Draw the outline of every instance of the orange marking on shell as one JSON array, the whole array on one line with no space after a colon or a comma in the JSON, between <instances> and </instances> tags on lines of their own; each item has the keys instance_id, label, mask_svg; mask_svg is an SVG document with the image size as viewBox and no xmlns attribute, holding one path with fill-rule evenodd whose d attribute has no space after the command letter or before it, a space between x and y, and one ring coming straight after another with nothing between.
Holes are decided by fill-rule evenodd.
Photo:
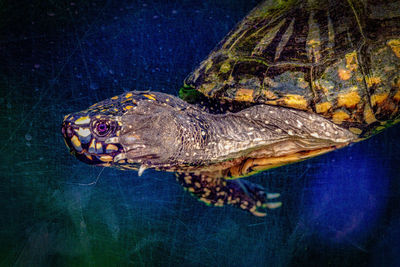
<instances>
[{"instance_id":1,"label":"orange marking on shell","mask_svg":"<svg viewBox=\"0 0 400 267\"><path fill-rule=\"evenodd\" d=\"M332 106L333 105L329 102L322 102L324 103L320 103L316 104L316 112L319 113L326 113Z\"/></svg>"},{"instance_id":2,"label":"orange marking on shell","mask_svg":"<svg viewBox=\"0 0 400 267\"><path fill-rule=\"evenodd\" d=\"M389 41L388 42L387 44L391 47L391 48L397 57L400 58L400 39L393 39Z\"/></svg>"},{"instance_id":3,"label":"orange marking on shell","mask_svg":"<svg viewBox=\"0 0 400 267\"><path fill-rule=\"evenodd\" d=\"M372 76L373 77L366 76L366 82L368 87L372 87L373 85L377 85L381 83L382 81L380 77L376 77Z\"/></svg>"},{"instance_id":4,"label":"orange marking on shell","mask_svg":"<svg viewBox=\"0 0 400 267\"><path fill-rule=\"evenodd\" d=\"M350 92L341 94L338 95L338 106L341 107L353 108L359 103L361 98L360 97L358 93L354 91Z\"/></svg>"},{"instance_id":5,"label":"orange marking on shell","mask_svg":"<svg viewBox=\"0 0 400 267\"><path fill-rule=\"evenodd\" d=\"M378 119L376 119L374 114L373 113L371 108L370 108L369 104L364 107L364 119L367 124L370 124L376 121Z\"/></svg>"},{"instance_id":6,"label":"orange marking on shell","mask_svg":"<svg viewBox=\"0 0 400 267\"><path fill-rule=\"evenodd\" d=\"M338 75L341 80L347 80L351 78L352 74L350 70L346 69L341 69L341 67L338 71Z\"/></svg>"},{"instance_id":7,"label":"orange marking on shell","mask_svg":"<svg viewBox=\"0 0 400 267\"><path fill-rule=\"evenodd\" d=\"M358 52L354 51L345 55L346 61L346 68L352 71L356 70L358 68L357 53Z\"/></svg>"},{"instance_id":8,"label":"orange marking on shell","mask_svg":"<svg viewBox=\"0 0 400 267\"><path fill-rule=\"evenodd\" d=\"M352 127L350 127L349 130L353 133L358 135L362 133L362 130L358 128Z\"/></svg>"},{"instance_id":9,"label":"orange marking on shell","mask_svg":"<svg viewBox=\"0 0 400 267\"><path fill-rule=\"evenodd\" d=\"M308 104L307 106L307 102L304 97L300 95L288 94L282 98L285 104L290 107L298 109L307 110Z\"/></svg>"},{"instance_id":10,"label":"orange marking on shell","mask_svg":"<svg viewBox=\"0 0 400 267\"><path fill-rule=\"evenodd\" d=\"M119 99L118 98L118 96L115 96L110 98L113 100Z\"/></svg>"},{"instance_id":11,"label":"orange marking on shell","mask_svg":"<svg viewBox=\"0 0 400 267\"><path fill-rule=\"evenodd\" d=\"M129 98L132 97L133 94L131 93L127 93L125 96L125 98Z\"/></svg>"},{"instance_id":12,"label":"orange marking on shell","mask_svg":"<svg viewBox=\"0 0 400 267\"><path fill-rule=\"evenodd\" d=\"M398 89L396 93L393 97L393 99L396 101L400 101L400 89L399 90Z\"/></svg>"},{"instance_id":13,"label":"orange marking on shell","mask_svg":"<svg viewBox=\"0 0 400 267\"><path fill-rule=\"evenodd\" d=\"M87 154L84 155L88 158L88 159L92 161L93 159L91 155Z\"/></svg>"},{"instance_id":14,"label":"orange marking on shell","mask_svg":"<svg viewBox=\"0 0 400 267\"><path fill-rule=\"evenodd\" d=\"M339 124L346 120L348 120L350 117L350 115L344 111L340 110L334 113L332 117L332 121L337 124Z\"/></svg>"},{"instance_id":15,"label":"orange marking on shell","mask_svg":"<svg viewBox=\"0 0 400 267\"><path fill-rule=\"evenodd\" d=\"M372 106L381 105L388 97L388 93L383 93L379 94L375 94L371 96L371 102Z\"/></svg>"},{"instance_id":16,"label":"orange marking on shell","mask_svg":"<svg viewBox=\"0 0 400 267\"><path fill-rule=\"evenodd\" d=\"M235 100L240 101L253 102L253 90L249 89L240 89L236 92L235 99Z\"/></svg>"}]
</instances>

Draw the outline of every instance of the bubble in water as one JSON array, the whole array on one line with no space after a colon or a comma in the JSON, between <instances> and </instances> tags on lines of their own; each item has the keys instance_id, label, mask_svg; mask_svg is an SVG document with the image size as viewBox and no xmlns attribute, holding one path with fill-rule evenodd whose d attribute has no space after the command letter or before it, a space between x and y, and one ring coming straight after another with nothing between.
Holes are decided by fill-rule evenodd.
<instances>
[{"instance_id":1,"label":"bubble in water","mask_svg":"<svg viewBox=\"0 0 400 267\"><path fill-rule=\"evenodd\" d=\"M32 140L32 136L30 134L26 134L25 137L25 138L27 141L31 141Z\"/></svg>"}]
</instances>

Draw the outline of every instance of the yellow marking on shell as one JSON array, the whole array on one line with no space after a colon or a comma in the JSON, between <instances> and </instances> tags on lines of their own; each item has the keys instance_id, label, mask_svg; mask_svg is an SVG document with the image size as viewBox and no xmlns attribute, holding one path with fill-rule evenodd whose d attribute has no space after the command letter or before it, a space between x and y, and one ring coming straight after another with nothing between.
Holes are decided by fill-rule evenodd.
<instances>
[{"instance_id":1,"label":"yellow marking on shell","mask_svg":"<svg viewBox=\"0 0 400 267\"><path fill-rule=\"evenodd\" d=\"M108 144L110 145L107 145L106 150L109 151L118 151L118 147L112 144Z\"/></svg>"},{"instance_id":2,"label":"yellow marking on shell","mask_svg":"<svg viewBox=\"0 0 400 267\"><path fill-rule=\"evenodd\" d=\"M326 113L330 108L331 110L332 104L329 102L322 102L324 103L320 103L316 104L316 112L319 113Z\"/></svg>"},{"instance_id":3,"label":"yellow marking on shell","mask_svg":"<svg viewBox=\"0 0 400 267\"><path fill-rule=\"evenodd\" d=\"M115 110L113 111L118 112L118 109L116 108L113 109Z\"/></svg>"},{"instance_id":4,"label":"yellow marking on shell","mask_svg":"<svg viewBox=\"0 0 400 267\"><path fill-rule=\"evenodd\" d=\"M125 98L129 98L133 96L133 94L131 93L127 93L125 96Z\"/></svg>"},{"instance_id":5,"label":"yellow marking on shell","mask_svg":"<svg viewBox=\"0 0 400 267\"><path fill-rule=\"evenodd\" d=\"M109 162L113 161L113 157L108 155L104 155L104 156L99 157L100 160L104 162Z\"/></svg>"},{"instance_id":6,"label":"yellow marking on shell","mask_svg":"<svg viewBox=\"0 0 400 267\"><path fill-rule=\"evenodd\" d=\"M391 39L393 40L389 40L387 44L389 45L397 57L400 58L400 39Z\"/></svg>"},{"instance_id":7,"label":"yellow marking on shell","mask_svg":"<svg viewBox=\"0 0 400 267\"><path fill-rule=\"evenodd\" d=\"M262 95L265 96L266 99L276 99L278 98L272 91L268 90L262 90Z\"/></svg>"},{"instance_id":8,"label":"yellow marking on shell","mask_svg":"<svg viewBox=\"0 0 400 267\"><path fill-rule=\"evenodd\" d=\"M231 67L229 62L225 62L221 65L220 70L220 72L225 73L227 73L231 68Z\"/></svg>"},{"instance_id":9,"label":"yellow marking on shell","mask_svg":"<svg viewBox=\"0 0 400 267\"><path fill-rule=\"evenodd\" d=\"M346 80L350 79L352 75L351 71L347 69L339 68L338 71L338 75L341 80Z\"/></svg>"},{"instance_id":10,"label":"yellow marking on shell","mask_svg":"<svg viewBox=\"0 0 400 267\"><path fill-rule=\"evenodd\" d=\"M303 96L299 95L291 94L286 94L282 99L287 106L298 109L306 110L308 106L307 103L307 102Z\"/></svg>"},{"instance_id":11,"label":"yellow marking on shell","mask_svg":"<svg viewBox=\"0 0 400 267\"><path fill-rule=\"evenodd\" d=\"M380 126L376 128L377 131L381 131L385 129L385 127L381 126Z\"/></svg>"},{"instance_id":12,"label":"yellow marking on shell","mask_svg":"<svg viewBox=\"0 0 400 267\"><path fill-rule=\"evenodd\" d=\"M118 96L115 96L110 98L113 100L119 99L118 98Z\"/></svg>"},{"instance_id":13,"label":"yellow marking on shell","mask_svg":"<svg viewBox=\"0 0 400 267\"><path fill-rule=\"evenodd\" d=\"M348 120L350 117L350 115L344 111L340 110L334 113L332 117L332 121L337 124L339 124L346 120Z\"/></svg>"},{"instance_id":14,"label":"yellow marking on shell","mask_svg":"<svg viewBox=\"0 0 400 267\"><path fill-rule=\"evenodd\" d=\"M380 94L375 94L371 96L371 105L373 106L377 105L381 105L388 97L388 93L382 93Z\"/></svg>"},{"instance_id":15,"label":"yellow marking on shell","mask_svg":"<svg viewBox=\"0 0 400 267\"><path fill-rule=\"evenodd\" d=\"M353 133L358 135L362 133L362 130L358 128L352 127L350 127L349 130Z\"/></svg>"},{"instance_id":16,"label":"yellow marking on shell","mask_svg":"<svg viewBox=\"0 0 400 267\"><path fill-rule=\"evenodd\" d=\"M89 146L89 150L92 151L90 150L95 150L95 139L92 139Z\"/></svg>"},{"instance_id":17,"label":"yellow marking on shell","mask_svg":"<svg viewBox=\"0 0 400 267\"><path fill-rule=\"evenodd\" d=\"M338 106L341 107L353 108L359 103L361 98L360 97L358 93L359 92L353 91L345 93L343 93L338 95Z\"/></svg>"},{"instance_id":18,"label":"yellow marking on shell","mask_svg":"<svg viewBox=\"0 0 400 267\"><path fill-rule=\"evenodd\" d=\"M102 143L98 142L96 144L96 150L100 150L102 147Z\"/></svg>"},{"instance_id":19,"label":"yellow marking on shell","mask_svg":"<svg viewBox=\"0 0 400 267\"><path fill-rule=\"evenodd\" d=\"M85 128L79 127L78 131L76 131L77 134L82 137L86 137L90 135L91 133L91 132L89 128Z\"/></svg>"},{"instance_id":20,"label":"yellow marking on shell","mask_svg":"<svg viewBox=\"0 0 400 267\"><path fill-rule=\"evenodd\" d=\"M364 119L367 124L370 124L376 121L377 121L373 112L368 103L364 108Z\"/></svg>"},{"instance_id":21,"label":"yellow marking on shell","mask_svg":"<svg viewBox=\"0 0 400 267\"><path fill-rule=\"evenodd\" d=\"M312 12L311 11L310 16L308 21L309 29L306 44L306 49L309 60L313 60L313 62L317 63L320 61L321 55L320 50L321 52L321 47L320 30L318 25L314 19L314 13Z\"/></svg>"},{"instance_id":22,"label":"yellow marking on shell","mask_svg":"<svg viewBox=\"0 0 400 267\"><path fill-rule=\"evenodd\" d=\"M288 27L285 32L282 36L280 41L276 49L274 60L276 61L279 59L282 52L286 46L290 38L293 34L295 19L292 19L289 26Z\"/></svg>"},{"instance_id":23,"label":"yellow marking on shell","mask_svg":"<svg viewBox=\"0 0 400 267\"><path fill-rule=\"evenodd\" d=\"M270 44L274 39L275 37L286 21L286 19L282 19L277 25L269 29L261 40L258 42L251 55L254 56L258 56L262 55L265 50ZM265 26L261 27L260 26L260 30L265 29Z\"/></svg>"},{"instance_id":24,"label":"yellow marking on shell","mask_svg":"<svg viewBox=\"0 0 400 267\"><path fill-rule=\"evenodd\" d=\"M155 95L151 94L145 94L142 96L144 96L149 99L152 100L156 100Z\"/></svg>"},{"instance_id":25,"label":"yellow marking on shell","mask_svg":"<svg viewBox=\"0 0 400 267\"><path fill-rule=\"evenodd\" d=\"M396 82L393 85L393 87L397 88L397 90L394 96L393 97L394 100L396 101L400 101L400 78L398 78Z\"/></svg>"},{"instance_id":26,"label":"yellow marking on shell","mask_svg":"<svg viewBox=\"0 0 400 267\"><path fill-rule=\"evenodd\" d=\"M63 119L64 121L71 115L67 114L69 115L65 115Z\"/></svg>"},{"instance_id":27,"label":"yellow marking on shell","mask_svg":"<svg viewBox=\"0 0 400 267\"><path fill-rule=\"evenodd\" d=\"M345 55L346 63L346 68L352 71L356 70L358 68L357 53L358 52L354 51Z\"/></svg>"},{"instance_id":28,"label":"yellow marking on shell","mask_svg":"<svg viewBox=\"0 0 400 267\"><path fill-rule=\"evenodd\" d=\"M133 106L128 106L124 107L125 110L129 110L133 108Z\"/></svg>"},{"instance_id":29,"label":"yellow marking on shell","mask_svg":"<svg viewBox=\"0 0 400 267\"><path fill-rule=\"evenodd\" d=\"M372 87L373 85L377 85L381 83L382 81L380 77L372 76L373 77L366 76L366 82L368 87Z\"/></svg>"},{"instance_id":30,"label":"yellow marking on shell","mask_svg":"<svg viewBox=\"0 0 400 267\"><path fill-rule=\"evenodd\" d=\"M252 102L253 100L253 90L249 89L244 89L242 88L237 91L235 96L235 100L240 101Z\"/></svg>"},{"instance_id":31,"label":"yellow marking on shell","mask_svg":"<svg viewBox=\"0 0 400 267\"><path fill-rule=\"evenodd\" d=\"M76 126L77 125L81 125L88 124L90 123L90 119L89 116L83 116L85 117L81 117L75 121Z\"/></svg>"},{"instance_id":32,"label":"yellow marking on shell","mask_svg":"<svg viewBox=\"0 0 400 267\"><path fill-rule=\"evenodd\" d=\"M393 97L394 100L396 101L400 101L400 89L398 89L396 93Z\"/></svg>"},{"instance_id":33,"label":"yellow marking on shell","mask_svg":"<svg viewBox=\"0 0 400 267\"><path fill-rule=\"evenodd\" d=\"M79 139L75 134L71 139L71 141L76 150L80 150L81 148L81 143Z\"/></svg>"},{"instance_id":34,"label":"yellow marking on shell","mask_svg":"<svg viewBox=\"0 0 400 267\"><path fill-rule=\"evenodd\" d=\"M85 155L89 160L93 160L92 156L88 154L85 154Z\"/></svg>"},{"instance_id":35,"label":"yellow marking on shell","mask_svg":"<svg viewBox=\"0 0 400 267\"><path fill-rule=\"evenodd\" d=\"M126 160L120 160L119 159L118 164L121 164L126 163Z\"/></svg>"}]
</instances>

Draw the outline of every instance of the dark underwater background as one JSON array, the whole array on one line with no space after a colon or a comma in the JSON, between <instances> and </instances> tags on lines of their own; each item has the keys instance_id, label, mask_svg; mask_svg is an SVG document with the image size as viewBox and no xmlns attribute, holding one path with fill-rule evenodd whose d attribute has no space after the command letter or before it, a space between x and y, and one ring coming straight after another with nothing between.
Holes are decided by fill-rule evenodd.
<instances>
[{"instance_id":1,"label":"dark underwater background","mask_svg":"<svg viewBox=\"0 0 400 267\"><path fill-rule=\"evenodd\" d=\"M62 139L60 127L64 115L81 110L98 101L132 90L148 90L176 94L184 79L238 21L242 19L259 1L250 0L88 1L0 1L0 266L399 266L400 244L400 126L395 126L368 140L317 158L268 171L247 179L261 184L273 192L280 192L283 207L269 212L266 218L258 218L231 207L215 208L207 206L193 198L176 183L173 174L146 170L140 178L137 173L85 165L70 155Z\"/></svg>"}]
</instances>

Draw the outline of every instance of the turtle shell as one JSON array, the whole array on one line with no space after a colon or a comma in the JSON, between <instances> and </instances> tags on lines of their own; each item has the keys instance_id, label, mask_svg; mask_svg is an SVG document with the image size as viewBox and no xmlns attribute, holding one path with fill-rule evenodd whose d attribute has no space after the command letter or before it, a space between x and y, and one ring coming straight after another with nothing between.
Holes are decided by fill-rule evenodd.
<instances>
[{"instance_id":1,"label":"turtle shell","mask_svg":"<svg viewBox=\"0 0 400 267\"><path fill-rule=\"evenodd\" d=\"M257 104L262 103L303 110L319 114L352 131L366 136L399 120L400 82L400 1L322 0L297 1L290 0L277 2L264 1L254 9L227 35L195 71L190 74L185 81L185 85L190 86L207 97L235 103L242 102Z\"/></svg>"}]
</instances>

